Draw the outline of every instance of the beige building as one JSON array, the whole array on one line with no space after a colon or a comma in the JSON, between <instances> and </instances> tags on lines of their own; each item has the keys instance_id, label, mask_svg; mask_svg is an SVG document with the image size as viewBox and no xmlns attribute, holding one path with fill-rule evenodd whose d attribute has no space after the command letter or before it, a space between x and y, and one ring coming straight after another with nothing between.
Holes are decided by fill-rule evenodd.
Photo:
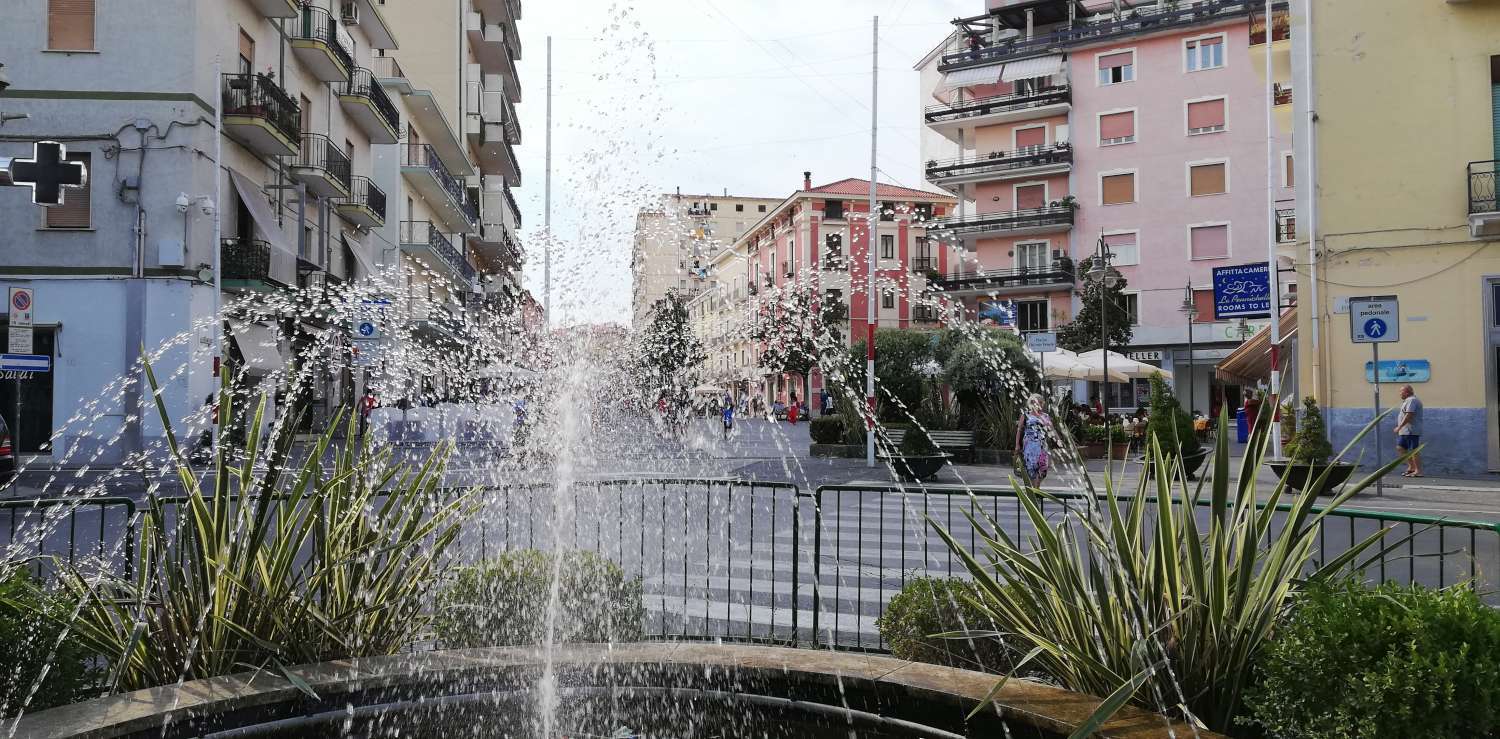
<instances>
[{"instance_id":1,"label":"beige building","mask_svg":"<svg viewBox=\"0 0 1500 739\"><path fill-rule=\"evenodd\" d=\"M653 307L672 290L691 297L710 285L709 261L719 252L730 245L780 201L774 198L735 197L727 195L692 195L679 193L662 195L659 203L652 207L642 209L637 216L632 259L633 286L632 301L632 325L638 329L644 326Z\"/></svg>"}]
</instances>

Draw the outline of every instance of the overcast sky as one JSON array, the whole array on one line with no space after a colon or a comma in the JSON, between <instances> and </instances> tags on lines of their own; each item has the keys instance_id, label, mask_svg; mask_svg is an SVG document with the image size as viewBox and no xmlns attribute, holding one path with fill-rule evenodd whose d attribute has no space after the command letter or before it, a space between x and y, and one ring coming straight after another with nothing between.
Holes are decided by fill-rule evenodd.
<instances>
[{"instance_id":1,"label":"overcast sky","mask_svg":"<svg viewBox=\"0 0 1500 739\"><path fill-rule=\"evenodd\" d=\"M652 194L674 190L782 197L801 185L801 171L812 170L815 184L869 174L871 17L880 15L880 179L919 188L917 60L945 36L952 18L983 12L982 0L665 0L554 2L523 0L520 114L524 139L519 151L524 184L516 193L523 213L528 257L525 283L541 301L543 200L545 175L546 37L553 36L553 324L610 322L629 324L631 238L635 211Z\"/></svg>"}]
</instances>

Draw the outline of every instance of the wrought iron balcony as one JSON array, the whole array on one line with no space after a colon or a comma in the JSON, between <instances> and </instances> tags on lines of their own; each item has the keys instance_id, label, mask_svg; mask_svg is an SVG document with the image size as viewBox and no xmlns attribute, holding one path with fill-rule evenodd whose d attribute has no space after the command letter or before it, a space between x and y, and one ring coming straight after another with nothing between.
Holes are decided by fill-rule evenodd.
<instances>
[{"instance_id":1,"label":"wrought iron balcony","mask_svg":"<svg viewBox=\"0 0 1500 739\"><path fill-rule=\"evenodd\" d=\"M1296 217L1295 208L1281 208L1276 210L1276 217L1277 239L1278 243L1290 243L1296 241Z\"/></svg>"},{"instance_id":2,"label":"wrought iron balcony","mask_svg":"<svg viewBox=\"0 0 1500 739\"><path fill-rule=\"evenodd\" d=\"M339 203L337 207L340 215L360 226L368 228L379 227L386 222L386 194L369 177L357 176L352 179L350 196Z\"/></svg>"},{"instance_id":3,"label":"wrought iron balcony","mask_svg":"<svg viewBox=\"0 0 1500 739\"><path fill-rule=\"evenodd\" d=\"M915 322L926 323L934 323L939 321L937 310L933 306L927 305L914 305L911 309L911 320Z\"/></svg>"},{"instance_id":4,"label":"wrought iron balcony","mask_svg":"<svg viewBox=\"0 0 1500 739\"><path fill-rule=\"evenodd\" d=\"M222 108L226 132L234 135L263 153L279 156L285 156L297 153L300 140L300 106L269 76L258 74L225 74L222 78Z\"/></svg>"},{"instance_id":5,"label":"wrought iron balcony","mask_svg":"<svg viewBox=\"0 0 1500 739\"><path fill-rule=\"evenodd\" d=\"M450 172L442 162L433 146L426 144L409 144L403 148L402 169L421 173L415 184L418 190L429 199L443 197L454 211L450 214L466 218L471 227L479 223L478 205L470 200L463 183ZM442 192L427 192L435 188Z\"/></svg>"},{"instance_id":6,"label":"wrought iron balcony","mask_svg":"<svg viewBox=\"0 0 1500 739\"><path fill-rule=\"evenodd\" d=\"M333 16L325 9L309 4L303 4L300 22L295 26L291 36L292 50L318 79L331 82L347 80L354 66L352 49L346 46L339 33L339 27Z\"/></svg>"},{"instance_id":7,"label":"wrought iron balcony","mask_svg":"<svg viewBox=\"0 0 1500 739\"><path fill-rule=\"evenodd\" d=\"M840 250L826 250L820 257L820 268L824 271L841 271L847 268L847 263L845 257Z\"/></svg>"},{"instance_id":8,"label":"wrought iron balcony","mask_svg":"<svg viewBox=\"0 0 1500 739\"><path fill-rule=\"evenodd\" d=\"M973 156L927 162L926 171L928 179L935 181L962 178L971 178L1022 172L1035 168L1071 164L1073 150L1068 142L1045 146L1030 147L1008 152L994 152L984 156Z\"/></svg>"},{"instance_id":9,"label":"wrought iron balcony","mask_svg":"<svg viewBox=\"0 0 1500 739\"><path fill-rule=\"evenodd\" d=\"M939 70L944 73L967 68L986 66L1060 50L1083 44L1090 44L1142 34L1198 25L1242 16L1247 17L1264 9L1265 3L1260 0L1203 0L1190 4L1138 7L1124 12L1118 18L1102 13L1080 19L1070 27L1065 26L1027 38L1019 38L995 45L945 54L940 61ZM1288 9L1288 0L1280 0L1272 4L1273 11ZM1099 22L1090 22L1088 18L1102 18Z\"/></svg>"},{"instance_id":10,"label":"wrought iron balcony","mask_svg":"<svg viewBox=\"0 0 1500 739\"><path fill-rule=\"evenodd\" d=\"M1472 235L1477 238L1500 235L1500 202L1497 198L1496 180L1500 162L1496 160L1482 160L1468 163L1467 168L1468 216Z\"/></svg>"},{"instance_id":11,"label":"wrought iron balcony","mask_svg":"<svg viewBox=\"0 0 1500 739\"><path fill-rule=\"evenodd\" d=\"M1036 269L1019 268L964 271L945 275L934 281L935 286L949 292L958 291L986 292L1010 289L1029 289L1070 286L1074 284L1075 278L1071 264L1060 263Z\"/></svg>"},{"instance_id":12,"label":"wrought iron balcony","mask_svg":"<svg viewBox=\"0 0 1500 739\"><path fill-rule=\"evenodd\" d=\"M300 151L291 168L291 176L305 185L308 191L325 198L345 198L350 195L351 179L351 167L349 158L325 134L303 134Z\"/></svg>"},{"instance_id":13,"label":"wrought iron balcony","mask_svg":"<svg viewBox=\"0 0 1500 739\"><path fill-rule=\"evenodd\" d=\"M372 144L392 144L397 142L400 129L400 114L383 88L378 84L376 72L365 68L356 68L347 81L336 83L335 90L345 111L356 121L369 137Z\"/></svg>"},{"instance_id":14,"label":"wrought iron balcony","mask_svg":"<svg viewBox=\"0 0 1500 739\"><path fill-rule=\"evenodd\" d=\"M933 220L927 224L928 234L940 238L944 236L962 237L993 233L1026 232L1030 233L1051 230L1064 230L1070 228L1074 221L1074 209L1068 205L1056 205L1047 207L977 214Z\"/></svg>"},{"instance_id":15,"label":"wrought iron balcony","mask_svg":"<svg viewBox=\"0 0 1500 739\"><path fill-rule=\"evenodd\" d=\"M425 253L468 283L472 283L477 273L475 269L447 236L433 224L427 221L402 221L400 235L402 248L412 248L419 253Z\"/></svg>"},{"instance_id":16,"label":"wrought iron balcony","mask_svg":"<svg viewBox=\"0 0 1500 739\"><path fill-rule=\"evenodd\" d=\"M925 274L936 271L938 267L938 260L934 257L917 257L912 260L911 271Z\"/></svg>"},{"instance_id":17,"label":"wrought iron balcony","mask_svg":"<svg viewBox=\"0 0 1500 739\"><path fill-rule=\"evenodd\" d=\"M1290 84L1278 83L1273 83L1273 90L1272 97L1273 105L1279 106L1292 104L1293 100L1293 90Z\"/></svg>"},{"instance_id":18,"label":"wrought iron balcony","mask_svg":"<svg viewBox=\"0 0 1500 739\"><path fill-rule=\"evenodd\" d=\"M273 248L267 241L255 239L227 238L221 242L221 278L227 280L254 282L276 287L291 287L291 280L295 279L295 273L287 274L275 267L281 266L273 261Z\"/></svg>"},{"instance_id":19,"label":"wrought iron balcony","mask_svg":"<svg viewBox=\"0 0 1500 739\"><path fill-rule=\"evenodd\" d=\"M924 112L925 120L930 124L958 121L971 118L1014 112L1067 103L1071 101L1071 89L1069 85L1047 87L1032 91L1000 95L928 106Z\"/></svg>"}]
</instances>

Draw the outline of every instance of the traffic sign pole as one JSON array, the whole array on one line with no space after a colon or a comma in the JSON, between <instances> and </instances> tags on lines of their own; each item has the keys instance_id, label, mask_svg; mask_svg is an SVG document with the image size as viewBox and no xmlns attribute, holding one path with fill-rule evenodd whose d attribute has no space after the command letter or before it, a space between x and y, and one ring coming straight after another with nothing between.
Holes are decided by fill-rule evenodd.
<instances>
[{"instance_id":1,"label":"traffic sign pole","mask_svg":"<svg viewBox=\"0 0 1500 739\"><path fill-rule=\"evenodd\" d=\"M1367 343L1371 345L1374 374L1373 381L1374 418L1378 419L1381 414L1379 344L1400 341L1399 299L1395 296L1368 296L1349 299L1349 314L1351 339L1353 343ZM1376 467L1380 466L1383 453L1383 433L1378 426L1374 429L1376 440ZM1375 484L1377 495L1383 496L1383 480L1377 477Z\"/></svg>"},{"instance_id":2,"label":"traffic sign pole","mask_svg":"<svg viewBox=\"0 0 1500 739\"><path fill-rule=\"evenodd\" d=\"M1374 373L1373 381L1374 389L1374 417L1378 419L1381 413L1380 382L1380 365L1378 348L1381 342L1371 342ZM1380 464L1383 454L1383 435L1378 426L1375 430L1377 456L1376 461L1377 468ZM1377 496L1383 496L1383 476L1376 478L1376 488Z\"/></svg>"}]
</instances>

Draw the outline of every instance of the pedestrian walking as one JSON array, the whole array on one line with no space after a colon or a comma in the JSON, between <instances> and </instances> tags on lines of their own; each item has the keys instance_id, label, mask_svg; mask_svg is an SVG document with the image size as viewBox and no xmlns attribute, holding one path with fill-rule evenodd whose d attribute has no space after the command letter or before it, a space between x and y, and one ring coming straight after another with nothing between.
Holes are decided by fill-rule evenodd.
<instances>
[{"instance_id":1,"label":"pedestrian walking","mask_svg":"<svg viewBox=\"0 0 1500 739\"><path fill-rule=\"evenodd\" d=\"M726 396L723 406L722 413L723 435L727 441L734 427L734 417L735 411L733 402Z\"/></svg>"},{"instance_id":2,"label":"pedestrian walking","mask_svg":"<svg viewBox=\"0 0 1500 739\"><path fill-rule=\"evenodd\" d=\"M369 418L372 411L377 405L377 399L372 389L367 389L361 399L359 404L360 420L360 426L359 430L361 438L368 433Z\"/></svg>"},{"instance_id":3,"label":"pedestrian walking","mask_svg":"<svg viewBox=\"0 0 1500 739\"><path fill-rule=\"evenodd\" d=\"M1409 453L1406 470L1402 473L1403 477L1419 478L1423 476L1420 455L1417 451L1419 447L1422 431L1424 407L1419 398L1415 395L1413 387L1408 384L1401 387L1400 394L1402 400L1396 425L1399 449Z\"/></svg>"},{"instance_id":4,"label":"pedestrian walking","mask_svg":"<svg viewBox=\"0 0 1500 739\"><path fill-rule=\"evenodd\" d=\"M787 419L790 424L795 426L798 420L799 412L799 404L796 395L792 394L790 397L790 401L787 407Z\"/></svg>"},{"instance_id":5,"label":"pedestrian walking","mask_svg":"<svg viewBox=\"0 0 1500 739\"><path fill-rule=\"evenodd\" d=\"M1018 425L1016 436L1015 453L1022 459L1024 472L1031 486L1039 487L1049 471L1049 462L1048 439L1053 433L1053 423L1046 411L1043 398L1038 394L1032 394L1029 400L1027 408Z\"/></svg>"}]
</instances>

